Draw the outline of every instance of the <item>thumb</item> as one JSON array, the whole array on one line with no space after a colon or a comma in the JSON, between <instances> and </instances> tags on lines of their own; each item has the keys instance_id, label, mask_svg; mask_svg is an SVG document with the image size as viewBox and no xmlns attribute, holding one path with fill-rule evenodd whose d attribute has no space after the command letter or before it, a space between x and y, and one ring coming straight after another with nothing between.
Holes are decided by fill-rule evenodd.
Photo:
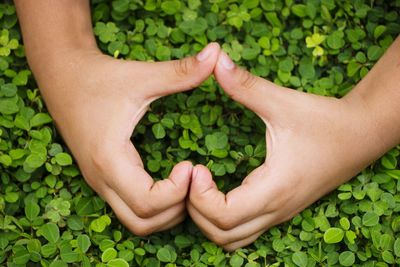
<instances>
[{"instance_id":1,"label":"thumb","mask_svg":"<svg viewBox=\"0 0 400 267\"><path fill-rule=\"evenodd\" d=\"M148 97L156 97L156 98L167 95L192 89L198 86L212 74L217 61L220 48L219 43L210 43L199 53L195 56L191 56L180 60L176 60L152 63L144 63L144 67L146 68L145 75L150 78L147 81L146 91Z\"/></svg>"},{"instance_id":2,"label":"thumb","mask_svg":"<svg viewBox=\"0 0 400 267\"><path fill-rule=\"evenodd\" d=\"M260 115L268 117L268 115L275 110L282 109L282 101L287 100L287 93L292 90L282 87L262 78L258 77L243 69L236 66L225 52L221 51L218 58L215 68L214 73L217 81L227 94L234 100L242 104Z\"/></svg>"},{"instance_id":3,"label":"thumb","mask_svg":"<svg viewBox=\"0 0 400 267\"><path fill-rule=\"evenodd\" d=\"M192 180L191 184L190 193L193 196L197 196L209 194L213 192L214 191L218 191L217 186L213 180L212 175L208 168L204 166L199 164L194 167L192 173Z\"/></svg>"},{"instance_id":4,"label":"thumb","mask_svg":"<svg viewBox=\"0 0 400 267\"><path fill-rule=\"evenodd\" d=\"M193 169L192 175L192 179L191 183L190 188L189 200L192 205L202 213L212 216L219 214L217 208L225 208L226 204L226 199L225 194L218 190L216 183L213 181L211 172L205 166L201 165L196 165Z\"/></svg>"}]
</instances>

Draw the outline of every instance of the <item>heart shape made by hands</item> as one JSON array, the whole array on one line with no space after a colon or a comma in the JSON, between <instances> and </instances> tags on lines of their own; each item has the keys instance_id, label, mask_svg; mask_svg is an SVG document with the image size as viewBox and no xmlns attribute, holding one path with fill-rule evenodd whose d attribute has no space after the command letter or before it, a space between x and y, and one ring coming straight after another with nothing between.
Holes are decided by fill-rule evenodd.
<instances>
[{"instance_id":1,"label":"heart shape made by hands","mask_svg":"<svg viewBox=\"0 0 400 267\"><path fill-rule=\"evenodd\" d=\"M187 211L205 235L218 244L229 250L251 243L268 228L292 217L323 195L349 179L383 152L372 149L369 144L378 142L376 135L365 136L364 132L374 132L371 127L360 122L367 121L366 113L352 96L340 99L312 95L282 87L256 76L236 66L220 48L218 44L212 43L196 56L174 61L155 63L117 60L104 55L99 51L82 51L55 67L52 74L45 77L36 76L43 96L56 125L75 158L87 183L110 205L119 219L129 230L138 235L143 235L170 228L183 220ZM212 74L229 97L256 113L266 125L267 155L264 163L249 174L240 186L225 194L219 191L207 168L200 165L193 167L190 162L181 162L174 167L168 179L155 182L144 169L142 160L130 140L133 130L152 102L163 96L195 88ZM352 147L344 152L343 147ZM64 73L60 79L58 72ZM362 140L356 144L353 140Z\"/></svg>"}]
</instances>

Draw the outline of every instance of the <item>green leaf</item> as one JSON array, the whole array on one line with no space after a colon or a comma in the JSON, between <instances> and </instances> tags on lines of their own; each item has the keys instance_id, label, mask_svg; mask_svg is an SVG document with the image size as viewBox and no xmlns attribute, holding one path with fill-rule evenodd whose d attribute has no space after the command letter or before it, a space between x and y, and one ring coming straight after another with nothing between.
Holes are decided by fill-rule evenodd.
<instances>
[{"instance_id":1,"label":"green leaf","mask_svg":"<svg viewBox=\"0 0 400 267\"><path fill-rule=\"evenodd\" d=\"M115 11L122 13L128 11L129 7L129 0L115 0L112 2L112 6Z\"/></svg>"},{"instance_id":2,"label":"green leaf","mask_svg":"<svg viewBox=\"0 0 400 267\"><path fill-rule=\"evenodd\" d=\"M163 247L158 250L156 255L158 260L159 260L162 262L168 263L172 263L176 261L177 255L175 251L174 251L169 247Z\"/></svg>"},{"instance_id":3,"label":"green leaf","mask_svg":"<svg viewBox=\"0 0 400 267\"><path fill-rule=\"evenodd\" d=\"M360 69L362 65L361 66L358 62L354 61L350 61L348 65L347 66L347 75L350 77L354 76L359 70Z\"/></svg>"},{"instance_id":4,"label":"green leaf","mask_svg":"<svg viewBox=\"0 0 400 267\"><path fill-rule=\"evenodd\" d=\"M23 247L19 246L15 246L13 249L15 254L14 255L14 260L13 260L15 264L24 265L29 261L30 257L30 253Z\"/></svg>"},{"instance_id":5,"label":"green leaf","mask_svg":"<svg viewBox=\"0 0 400 267\"><path fill-rule=\"evenodd\" d=\"M0 98L0 113L1 113L6 115L13 114L19 111L19 108L17 104L18 100L18 97L16 96L12 98Z\"/></svg>"},{"instance_id":6,"label":"green leaf","mask_svg":"<svg viewBox=\"0 0 400 267\"><path fill-rule=\"evenodd\" d=\"M111 224L111 220L108 215L103 215L98 218L94 220L90 223L90 229L91 229L96 232L103 232L107 226Z\"/></svg>"},{"instance_id":7,"label":"green leaf","mask_svg":"<svg viewBox=\"0 0 400 267\"><path fill-rule=\"evenodd\" d=\"M330 228L324 233L324 241L329 244L341 242L344 236L344 232L342 229L334 227Z\"/></svg>"},{"instance_id":8,"label":"green leaf","mask_svg":"<svg viewBox=\"0 0 400 267\"><path fill-rule=\"evenodd\" d=\"M192 241L187 237L184 235L177 235L174 240L174 242L177 246L177 247L182 249L183 248L188 247L192 245Z\"/></svg>"},{"instance_id":9,"label":"green leaf","mask_svg":"<svg viewBox=\"0 0 400 267\"><path fill-rule=\"evenodd\" d=\"M113 248L108 248L102 253L101 258L102 262L109 262L111 260L116 258L117 256L117 251Z\"/></svg>"},{"instance_id":10,"label":"green leaf","mask_svg":"<svg viewBox=\"0 0 400 267\"><path fill-rule=\"evenodd\" d=\"M77 242L78 246L82 252L82 253L86 253L89 248L91 244L90 239L86 234L82 234L77 237Z\"/></svg>"},{"instance_id":11,"label":"green leaf","mask_svg":"<svg viewBox=\"0 0 400 267\"><path fill-rule=\"evenodd\" d=\"M166 133L164 128L162 124L160 123L155 123L157 124L153 124L152 129L152 131L156 139L161 139L165 137Z\"/></svg>"},{"instance_id":12,"label":"green leaf","mask_svg":"<svg viewBox=\"0 0 400 267\"><path fill-rule=\"evenodd\" d=\"M322 35L318 33L314 33L312 36L306 37L306 46L310 48L319 46L325 39L327 37L324 35Z\"/></svg>"},{"instance_id":13,"label":"green leaf","mask_svg":"<svg viewBox=\"0 0 400 267\"><path fill-rule=\"evenodd\" d=\"M302 4L296 4L291 7L293 14L294 14L299 17L301 17L301 18L306 16L307 14L307 9L306 5Z\"/></svg>"},{"instance_id":14,"label":"green leaf","mask_svg":"<svg viewBox=\"0 0 400 267\"><path fill-rule=\"evenodd\" d=\"M72 230L78 231L83 229L84 225L80 217L76 215L73 215L68 217L67 222L68 227Z\"/></svg>"},{"instance_id":15,"label":"green leaf","mask_svg":"<svg viewBox=\"0 0 400 267\"><path fill-rule=\"evenodd\" d=\"M34 153L32 153L26 158L25 163L29 168L36 169L42 166L46 161L46 156L42 155L44 154Z\"/></svg>"},{"instance_id":16,"label":"green leaf","mask_svg":"<svg viewBox=\"0 0 400 267\"><path fill-rule=\"evenodd\" d=\"M244 261L244 259L240 256L236 254L232 255L232 256L229 261L230 266L235 267L239 267L243 265Z\"/></svg>"},{"instance_id":17,"label":"green leaf","mask_svg":"<svg viewBox=\"0 0 400 267\"><path fill-rule=\"evenodd\" d=\"M5 200L10 203L12 203L16 202L19 198L19 194L16 192L6 192L5 196Z\"/></svg>"},{"instance_id":18,"label":"green leaf","mask_svg":"<svg viewBox=\"0 0 400 267\"><path fill-rule=\"evenodd\" d=\"M347 218L343 217L344 218L341 218L339 222L340 222L341 227L345 230L349 230L350 226L350 222Z\"/></svg>"},{"instance_id":19,"label":"green leaf","mask_svg":"<svg viewBox=\"0 0 400 267\"><path fill-rule=\"evenodd\" d=\"M384 170L384 174L385 173L391 177L393 177L395 179L400 180L400 170L396 169L397 170Z\"/></svg>"},{"instance_id":20,"label":"green leaf","mask_svg":"<svg viewBox=\"0 0 400 267\"><path fill-rule=\"evenodd\" d=\"M377 225L379 221L379 217L375 212L369 211L364 214L362 218L362 222L364 226L369 226L369 227Z\"/></svg>"},{"instance_id":21,"label":"green leaf","mask_svg":"<svg viewBox=\"0 0 400 267\"><path fill-rule=\"evenodd\" d=\"M67 153L62 152L55 155L55 159L58 165L59 164L61 166L67 166L72 164L72 157Z\"/></svg>"},{"instance_id":22,"label":"green leaf","mask_svg":"<svg viewBox=\"0 0 400 267\"><path fill-rule=\"evenodd\" d=\"M181 2L177 0L171 0L169 1L163 1L161 5L161 8L166 14L171 15L172 15L180 11L181 7Z\"/></svg>"},{"instance_id":23,"label":"green leaf","mask_svg":"<svg viewBox=\"0 0 400 267\"><path fill-rule=\"evenodd\" d=\"M92 199L91 197L83 197L85 198L81 198L76 205L75 208L77 215L81 216L88 215L92 214L94 212L94 208L93 204Z\"/></svg>"},{"instance_id":24,"label":"green leaf","mask_svg":"<svg viewBox=\"0 0 400 267\"><path fill-rule=\"evenodd\" d=\"M341 253L340 253L339 257L339 261L342 267L343 266L353 266L355 262L355 256L353 252L349 251L345 251Z\"/></svg>"},{"instance_id":25,"label":"green leaf","mask_svg":"<svg viewBox=\"0 0 400 267\"><path fill-rule=\"evenodd\" d=\"M279 69L282 71L287 72L291 72L294 67L293 62L291 58L285 58L285 59L279 62Z\"/></svg>"},{"instance_id":26,"label":"green leaf","mask_svg":"<svg viewBox=\"0 0 400 267\"><path fill-rule=\"evenodd\" d=\"M7 83L0 86L0 96L4 95L4 96L8 97L12 97L16 95L17 91L17 87L16 85L11 83Z\"/></svg>"},{"instance_id":27,"label":"green leaf","mask_svg":"<svg viewBox=\"0 0 400 267\"><path fill-rule=\"evenodd\" d=\"M51 243L55 243L59 240L60 234L59 229L57 225L53 223L47 223L40 228L40 233L45 239Z\"/></svg>"},{"instance_id":28,"label":"green leaf","mask_svg":"<svg viewBox=\"0 0 400 267\"><path fill-rule=\"evenodd\" d=\"M377 39L386 31L387 27L383 25L378 25L374 30L374 38Z\"/></svg>"},{"instance_id":29,"label":"green leaf","mask_svg":"<svg viewBox=\"0 0 400 267\"><path fill-rule=\"evenodd\" d=\"M299 68L299 72L302 77L306 79L312 79L315 75L315 69L312 62L310 58L303 57L300 62Z\"/></svg>"},{"instance_id":30,"label":"green leaf","mask_svg":"<svg viewBox=\"0 0 400 267\"><path fill-rule=\"evenodd\" d=\"M158 46L156 50L156 54L155 54L157 59L161 61L170 60L171 56L171 51L168 47L164 46Z\"/></svg>"},{"instance_id":31,"label":"green leaf","mask_svg":"<svg viewBox=\"0 0 400 267\"><path fill-rule=\"evenodd\" d=\"M205 138L205 143L206 147L210 150L219 149L223 149L227 146L228 142L228 137L225 133L221 132L215 132L215 133L207 135Z\"/></svg>"},{"instance_id":32,"label":"green leaf","mask_svg":"<svg viewBox=\"0 0 400 267\"><path fill-rule=\"evenodd\" d=\"M25 86L27 84L29 76L30 76L31 72L28 70L23 70L19 72L18 72L16 76L14 77L13 78L12 83L18 86Z\"/></svg>"},{"instance_id":33,"label":"green leaf","mask_svg":"<svg viewBox=\"0 0 400 267\"><path fill-rule=\"evenodd\" d=\"M345 42L343 38L344 36L343 32L339 31L334 31L332 34L327 37L327 44L330 48L334 49L338 49L342 48L345 44Z\"/></svg>"},{"instance_id":34,"label":"green leaf","mask_svg":"<svg viewBox=\"0 0 400 267\"><path fill-rule=\"evenodd\" d=\"M60 255L62 260L68 263L72 263L80 261L80 259L81 255L77 252L72 250L72 248L70 244L68 243L63 243L65 244L61 245L60 251Z\"/></svg>"},{"instance_id":35,"label":"green leaf","mask_svg":"<svg viewBox=\"0 0 400 267\"><path fill-rule=\"evenodd\" d=\"M127 261L125 259L117 258L118 259L114 259L110 260L107 264L107 267L129 267L129 265Z\"/></svg>"},{"instance_id":36,"label":"green leaf","mask_svg":"<svg viewBox=\"0 0 400 267\"><path fill-rule=\"evenodd\" d=\"M394 254L398 257L400 257L400 237L399 239L398 237L394 243L394 250L393 248Z\"/></svg>"},{"instance_id":37,"label":"green leaf","mask_svg":"<svg viewBox=\"0 0 400 267\"><path fill-rule=\"evenodd\" d=\"M30 121L30 126L32 127L36 127L41 126L48 123L52 122L52 118L46 113L37 113L39 114L35 114Z\"/></svg>"},{"instance_id":38,"label":"green leaf","mask_svg":"<svg viewBox=\"0 0 400 267\"><path fill-rule=\"evenodd\" d=\"M307 267L308 263L308 258L306 253L299 251L292 254L292 259L295 264L300 267Z\"/></svg>"},{"instance_id":39,"label":"green leaf","mask_svg":"<svg viewBox=\"0 0 400 267\"><path fill-rule=\"evenodd\" d=\"M393 264L395 263L395 260L393 255L390 251L386 250L384 252L383 250L382 257L383 259L386 263Z\"/></svg>"},{"instance_id":40,"label":"green leaf","mask_svg":"<svg viewBox=\"0 0 400 267\"><path fill-rule=\"evenodd\" d=\"M195 36L200 34L204 32L207 28L208 27L207 22L204 18L197 18L194 20L183 21L183 22L179 24L179 29L181 29L184 33L189 35L191 36Z\"/></svg>"},{"instance_id":41,"label":"green leaf","mask_svg":"<svg viewBox=\"0 0 400 267\"><path fill-rule=\"evenodd\" d=\"M41 253L44 257L48 257L54 254L57 250L57 244L53 243L49 243L44 245L41 247Z\"/></svg>"},{"instance_id":42,"label":"green leaf","mask_svg":"<svg viewBox=\"0 0 400 267\"><path fill-rule=\"evenodd\" d=\"M165 127L169 129L172 129L174 125L174 121L172 119L168 118L164 118L161 120L161 124Z\"/></svg>"},{"instance_id":43,"label":"green leaf","mask_svg":"<svg viewBox=\"0 0 400 267\"><path fill-rule=\"evenodd\" d=\"M382 55L384 51L383 50L381 47L374 45L369 47L367 52L367 56L369 60L374 61L378 60Z\"/></svg>"},{"instance_id":44,"label":"green leaf","mask_svg":"<svg viewBox=\"0 0 400 267\"><path fill-rule=\"evenodd\" d=\"M147 167L149 171L154 172L158 172L160 170L161 164L160 166L160 161L158 160L149 160L147 163Z\"/></svg>"},{"instance_id":45,"label":"green leaf","mask_svg":"<svg viewBox=\"0 0 400 267\"><path fill-rule=\"evenodd\" d=\"M222 176L226 174L226 170L224 164L217 163L213 163L212 167L211 165L211 170L214 174L216 176Z\"/></svg>"},{"instance_id":46,"label":"green leaf","mask_svg":"<svg viewBox=\"0 0 400 267\"><path fill-rule=\"evenodd\" d=\"M30 201L26 204L25 209L25 214L28 220L32 221L33 220L38 216L40 212L40 208L38 204L36 202Z\"/></svg>"},{"instance_id":47,"label":"green leaf","mask_svg":"<svg viewBox=\"0 0 400 267\"><path fill-rule=\"evenodd\" d=\"M49 266L50 267L66 267L68 266L67 263L61 260L56 260L52 262L51 263Z\"/></svg>"}]
</instances>

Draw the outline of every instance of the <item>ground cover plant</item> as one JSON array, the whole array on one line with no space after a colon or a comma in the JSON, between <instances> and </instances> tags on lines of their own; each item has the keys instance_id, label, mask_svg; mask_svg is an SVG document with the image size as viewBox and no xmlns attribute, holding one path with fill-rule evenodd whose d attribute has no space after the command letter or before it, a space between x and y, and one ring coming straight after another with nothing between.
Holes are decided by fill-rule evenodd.
<instances>
[{"instance_id":1,"label":"ground cover plant","mask_svg":"<svg viewBox=\"0 0 400 267\"><path fill-rule=\"evenodd\" d=\"M250 246L228 253L206 239L189 219L172 230L142 238L135 237L120 224L110 208L84 181L72 157L52 122L27 64L13 2L0 3L0 266L7 266L245 266L400 266L400 146L395 147L351 180L317 202L289 221L270 229ZM314 94L339 97L344 95L366 74L400 32L400 1L368 1L310 0L301 2L289 0L199 1L116 0L112 1L92 0L93 31L103 52L118 58L144 61L177 59L197 52L211 41L217 41L235 62L256 74L282 85ZM187 159L210 167L220 189L226 191L238 185L244 176L263 162L265 155L264 125L255 114L229 99L213 80L209 79L193 91L169 96L154 102L132 136L150 174L157 178L164 178L177 162Z\"/></svg>"}]
</instances>

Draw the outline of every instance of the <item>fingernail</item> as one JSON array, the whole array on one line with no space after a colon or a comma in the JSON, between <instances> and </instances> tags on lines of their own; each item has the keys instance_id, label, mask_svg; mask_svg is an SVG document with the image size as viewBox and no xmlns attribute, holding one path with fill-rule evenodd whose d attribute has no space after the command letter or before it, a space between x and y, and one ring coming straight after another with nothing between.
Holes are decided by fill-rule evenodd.
<instances>
[{"instance_id":1,"label":"fingernail","mask_svg":"<svg viewBox=\"0 0 400 267\"><path fill-rule=\"evenodd\" d=\"M200 53L196 55L197 60L202 61L206 60L210 55L212 51L210 45L207 45Z\"/></svg>"},{"instance_id":2,"label":"fingernail","mask_svg":"<svg viewBox=\"0 0 400 267\"><path fill-rule=\"evenodd\" d=\"M219 59L219 63L226 69L228 70L232 70L233 69L235 65L228 55L224 52L221 52Z\"/></svg>"}]
</instances>

